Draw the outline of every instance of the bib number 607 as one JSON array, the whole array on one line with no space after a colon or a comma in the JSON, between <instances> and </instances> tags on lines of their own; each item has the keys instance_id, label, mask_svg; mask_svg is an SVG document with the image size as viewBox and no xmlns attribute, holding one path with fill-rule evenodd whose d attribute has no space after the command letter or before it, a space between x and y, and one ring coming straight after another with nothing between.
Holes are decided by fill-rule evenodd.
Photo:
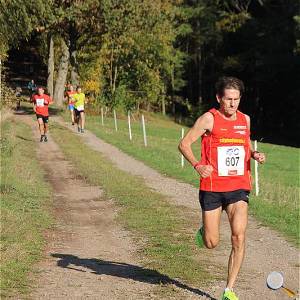
<instances>
[{"instance_id":1,"label":"bib number 607","mask_svg":"<svg viewBox=\"0 0 300 300\"><path fill-rule=\"evenodd\" d=\"M226 157L225 164L227 166L237 166L239 161L239 157L237 156L235 157Z\"/></svg>"}]
</instances>

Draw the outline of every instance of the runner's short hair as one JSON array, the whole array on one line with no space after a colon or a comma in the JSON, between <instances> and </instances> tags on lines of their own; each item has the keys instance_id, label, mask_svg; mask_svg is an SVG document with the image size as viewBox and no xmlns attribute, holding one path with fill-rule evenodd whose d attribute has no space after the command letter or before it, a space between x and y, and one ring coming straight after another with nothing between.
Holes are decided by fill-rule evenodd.
<instances>
[{"instance_id":1,"label":"runner's short hair","mask_svg":"<svg viewBox=\"0 0 300 300\"><path fill-rule=\"evenodd\" d=\"M235 89L240 91L240 95L242 96L244 92L245 89L244 84L240 79L233 77L228 77L224 76L224 77L219 78L215 86L217 95L221 96L221 98L224 94L224 90L227 89Z\"/></svg>"}]
</instances>

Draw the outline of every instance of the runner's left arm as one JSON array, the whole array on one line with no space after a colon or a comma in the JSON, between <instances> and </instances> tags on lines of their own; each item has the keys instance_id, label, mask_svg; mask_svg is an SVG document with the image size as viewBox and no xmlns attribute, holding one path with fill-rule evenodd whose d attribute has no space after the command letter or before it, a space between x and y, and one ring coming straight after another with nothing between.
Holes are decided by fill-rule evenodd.
<instances>
[{"instance_id":1,"label":"runner's left arm","mask_svg":"<svg viewBox=\"0 0 300 300\"><path fill-rule=\"evenodd\" d=\"M251 157L255 160L262 164L263 163L265 162L266 158L264 153L256 151L254 151L250 138L249 136L249 142L251 154ZM247 126L249 129L250 132L251 124L250 117L248 115L244 115L246 116Z\"/></svg>"}]
</instances>

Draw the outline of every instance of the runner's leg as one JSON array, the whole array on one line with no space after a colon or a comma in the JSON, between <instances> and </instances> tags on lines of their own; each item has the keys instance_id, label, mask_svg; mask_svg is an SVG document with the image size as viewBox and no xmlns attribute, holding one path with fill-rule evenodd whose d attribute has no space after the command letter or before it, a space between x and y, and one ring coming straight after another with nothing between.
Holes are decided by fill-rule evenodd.
<instances>
[{"instance_id":1,"label":"runner's leg","mask_svg":"<svg viewBox=\"0 0 300 300\"><path fill-rule=\"evenodd\" d=\"M229 204L226 209L231 228L232 235L231 236L232 246L232 250L229 258L228 267L228 272L227 287L232 288L235 282L243 261L245 250L245 236L248 219L248 203L244 201L239 201L232 204Z\"/></svg>"},{"instance_id":2,"label":"runner's leg","mask_svg":"<svg viewBox=\"0 0 300 300\"><path fill-rule=\"evenodd\" d=\"M72 124L74 124L75 120L74 113L74 109L70 109L71 117Z\"/></svg>"},{"instance_id":3,"label":"runner's leg","mask_svg":"<svg viewBox=\"0 0 300 300\"><path fill-rule=\"evenodd\" d=\"M74 110L75 123L76 123L79 129L79 120L80 122L79 118L79 114L77 110Z\"/></svg>"},{"instance_id":4,"label":"runner's leg","mask_svg":"<svg viewBox=\"0 0 300 300\"><path fill-rule=\"evenodd\" d=\"M202 211L203 224L204 228L204 234L203 239L204 243L207 248L211 249L216 247L219 241L219 234L220 220L222 211L222 207L220 207L213 210L206 211Z\"/></svg>"},{"instance_id":5,"label":"runner's leg","mask_svg":"<svg viewBox=\"0 0 300 300\"><path fill-rule=\"evenodd\" d=\"M80 119L81 129L84 129L85 123L85 113L84 112L80 112Z\"/></svg>"},{"instance_id":6,"label":"runner's leg","mask_svg":"<svg viewBox=\"0 0 300 300\"><path fill-rule=\"evenodd\" d=\"M44 134L46 135L48 131L48 124L46 121L44 124Z\"/></svg>"},{"instance_id":7,"label":"runner's leg","mask_svg":"<svg viewBox=\"0 0 300 300\"><path fill-rule=\"evenodd\" d=\"M44 129L44 123L42 118L38 118L37 121L38 121L39 129L41 136L45 134Z\"/></svg>"}]
</instances>

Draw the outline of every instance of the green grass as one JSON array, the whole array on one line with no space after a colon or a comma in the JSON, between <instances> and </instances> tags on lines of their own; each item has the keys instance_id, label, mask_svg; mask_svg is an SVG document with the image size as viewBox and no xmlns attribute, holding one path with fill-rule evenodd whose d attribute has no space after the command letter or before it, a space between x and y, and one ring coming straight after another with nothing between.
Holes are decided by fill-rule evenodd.
<instances>
[{"instance_id":1,"label":"green grass","mask_svg":"<svg viewBox=\"0 0 300 300\"><path fill-rule=\"evenodd\" d=\"M79 137L63 127L56 125L52 125L51 134L54 139L59 145L67 158L72 159L76 156L76 172L92 184L101 186L104 190L107 197L115 199L121 207L119 218L122 224L128 229L134 232L137 242L142 238L142 251L145 258L144 265L149 268L153 269L172 278L176 277L197 284L210 278L209 274L203 271L205 265L199 255L205 253L198 250L198 256L194 254L197 252L191 236L192 221L184 216L180 209L169 204L165 197L147 187L142 179L128 174L118 169L109 161L103 157L97 152L84 145ZM205 258L207 261L207 254Z\"/></svg>"},{"instance_id":2,"label":"green grass","mask_svg":"<svg viewBox=\"0 0 300 300\"><path fill-rule=\"evenodd\" d=\"M45 181L38 162L36 158L35 141L32 140L32 132L30 127L20 122L16 122L11 120L8 120L1 124L1 177L1 297L8 297L14 294L28 293L30 284L29 273L32 269L33 263L39 259L44 245L44 240L42 231L50 225L51 220L47 212L50 195L50 187Z\"/></svg>"},{"instance_id":3,"label":"green grass","mask_svg":"<svg viewBox=\"0 0 300 300\"><path fill-rule=\"evenodd\" d=\"M159 117L152 114L146 116L146 123L148 144L148 148L144 148L141 124L138 117L132 123L133 141L129 141L127 119L124 117L118 120L118 133L114 128L114 120L111 118L105 118L103 127L101 124L101 117L88 115L87 120L86 128L90 130L103 140L116 146L127 153L162 173L198 187L199 180L197 175L187 162L185 162L185 167L181 169L180 160L180 155L177 149L181 136L181 130L182 126L178 125L166 118ZM259 170L261 190L259 197L252 196L250 205L251 211L259 220L282 233L289 239L299 244L299 224L298 220L299 214L299 149L295 148L275 145L264 143L258 143L258 149L265 152L267 156L267 164L259 166ZM193 148L198 158L200 157L200 141L198 141ZM68 119L68 115L64 114L65 119ZM185 131L189 130L185 126Z\"/></svg>"}]
</instances>

